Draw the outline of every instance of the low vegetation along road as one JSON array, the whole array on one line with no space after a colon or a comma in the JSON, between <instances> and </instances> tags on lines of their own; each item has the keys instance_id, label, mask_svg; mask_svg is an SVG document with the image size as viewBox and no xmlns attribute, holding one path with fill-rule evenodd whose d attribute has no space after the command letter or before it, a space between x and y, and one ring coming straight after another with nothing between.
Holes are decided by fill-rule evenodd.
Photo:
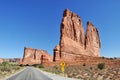
<instances>
[{"instance_id":1,"label":"low vegetation along road","mask_svg":"<svg viewBox=\"0 0 120 80\"><path fill-rule=\"evenodd\" d=\"M36 68L32 67L27 67L26 69L15 75L7 79L8 80L53 80L49 78L38 70Z\"/></svg>"}]
</instances>

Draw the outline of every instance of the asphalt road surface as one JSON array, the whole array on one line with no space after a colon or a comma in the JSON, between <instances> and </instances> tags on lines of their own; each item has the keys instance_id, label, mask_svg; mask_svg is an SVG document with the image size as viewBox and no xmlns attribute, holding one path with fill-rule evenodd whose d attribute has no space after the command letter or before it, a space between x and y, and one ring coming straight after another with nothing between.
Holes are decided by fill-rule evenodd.
<instances>
[{"instance_id":1,"label":"asphalt road surface","mask_svg":"<svg viewBox=\"0 0 120 80\"><path fill-rule=\"evenodd\" d=\"M33 67L27 67L26 69L15 75L7 79L8 80L53 80L51 79L47 76L40 72L40 71Z\"/></svg>"}]
</instances>

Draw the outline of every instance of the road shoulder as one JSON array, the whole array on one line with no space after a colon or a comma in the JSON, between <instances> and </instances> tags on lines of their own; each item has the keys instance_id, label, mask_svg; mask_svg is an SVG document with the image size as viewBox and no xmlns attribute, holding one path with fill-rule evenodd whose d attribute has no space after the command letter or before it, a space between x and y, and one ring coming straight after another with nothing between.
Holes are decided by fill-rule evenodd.
<instances>
[{"instance_id":1,"label":"road shoulder","mask_svg":"<svg viewBox=\"0 0 120 80\"><path fill-rule=\"evenodd\" d=\"M37 68L38 70L50 78L54 80L79 80L81 79L77 79L65 77L58 75L47 72L44 71L39 69L40 68Z\"/></svg>"},{"instance_id":2,"label":"road shoulder","mask_svg":"<svg viewBox=\"0 0 120 80\"><path fill-rule=\"evenodd\" d=\"M4 79L0 79L1 80L6 80L11 77L21 72L27 68L26 66L25 68L21 69L13 74L10 75L5 77Z\"/></svg>"}]
</instances>

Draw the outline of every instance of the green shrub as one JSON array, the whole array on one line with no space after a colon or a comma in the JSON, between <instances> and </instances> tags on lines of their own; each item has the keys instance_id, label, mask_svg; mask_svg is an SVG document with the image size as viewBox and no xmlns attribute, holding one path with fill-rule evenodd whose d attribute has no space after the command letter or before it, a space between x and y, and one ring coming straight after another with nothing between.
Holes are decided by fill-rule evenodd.
<instances>
[{"instance_id":1,"label":"green shrub","mask_svg":"<svg viewBox=\"0 0 120 80\"><path fill-rule=\"evenodd\" d=\"M105 59L104 55L102 58L103 59Z\"/></svg>"},{"instance_id":2,"label":"green shrub","mask_svg":"<svg viewBox=\"0 0 120 80\"><path fill-rule=\"evenodd\" d=\"M9 62L5 62L7 61L3 62L2 63L3 66L10 65Z\"/></svg>"},{"instance_id":3,"label":"green shrub","mask_svg":"<svg viewBox=\"0 0 120 80\"><path fill-rule=\"evenodd\" d=\"M27 66L29 66L29 64L24 65Z\"/></svg>"},{"instance_id":4,"label":"green shrub","mask_svg":"<svg viewBox=\"0 0 120 80\"><path fill-rule=\"evenodd\" d=\"M56 74L60 74L61 72L60 67L56 66L53 67L53 72Z\"/></svg>"},{"instance_id":5,"label":"green shrub","mask_svg":"<svg viewBox=\"0 0 120 80\"><path fill-rule=\"evenodd\" d=\"M94 67L90 66L90 70L94 69L92 68Z\"/></svg>"},{"instance_id":6,"label":"green shrub","mask_svg":"<svg viewBox=\"0 0 120 80\"><path fill-rule=\"evenodd\" d=\"M110 58L110 60L113 60L115 58Z\"/></svg>"},{"instance_id":7,"label":"green shrub","mask_svg":"<svg viewBox=\"0 0 120 80\"><path fill-rule=\"evenodd\" d=\"M99 62L98 67L101 71L104 67L105 69L105 63L100 63Z\"/></svg>"},{"instance_id":8,"label":"green shrub","mask_svg":"<svg viewBox=\"0 0 120 80\"><path fill-rule=\"evenodd\" d=\"M43 68L45 67L41 64L35 64L31 66L33 66L34 67L39 68Z\"/></svg>"},{"instance_id":9,"label":"green shrub","mask_svg":"<svg viewBox=\"0 0 120 80\"><path fill-rule=\"evenodd\" d=\"M34 67L38 67L40 65L36 64L31 65Z\"/></svg>"},{"instance_id":10,"label":"green shrub","mask_svg":"<svg viewBox=\"0 0 120 80\"><path fill-rule=\"evenodd\" d=\"M53 66L54 69L58 69L58 66L54 65L56 66Z\"/></svg>"},{"instance_id":11,"label":"green shrub","mask_svg":"<svg viewBox=\"0 0 120 80\"><path fill-rule=\"evenodd\" d=\"M12 69L17 71L18 70L20 69L20 66L12 66Z\"/></svg>"},{"instance_id":12,"label":"green shrub","mask_svg":"<svg viewBox=\"0 0 120 80\"><path fill-rule=\"evenodd\" d=\"M0 70L3 71L9 71L7 72L11 71L11 64L10 66L9 62L3 62L0 66Z\"/></svg>"},{"instance_id":13,"label":"green shrub","mask_svg":"<svg viewBox=\"0 0 120 80\"><path fill-rule=\"evenodd\" d=\"M24 65L22 64L18 65L21 67L24 67Z\"/></svg>"}]
</instances>

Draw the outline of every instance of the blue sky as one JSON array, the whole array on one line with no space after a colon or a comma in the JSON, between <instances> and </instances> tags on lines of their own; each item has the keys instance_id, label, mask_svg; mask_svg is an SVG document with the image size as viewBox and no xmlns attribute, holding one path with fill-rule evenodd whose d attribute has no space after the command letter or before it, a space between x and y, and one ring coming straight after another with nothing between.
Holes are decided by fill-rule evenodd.
<instances>
[{"instance_id":1,"label":"blue sky","mask_svg":"<svg viewBox=\"0 0 120 80\"><path fill-rule=\"evenodd\" d=\"M30 47L34 48L47 50L52 56L53 54L53 49L58 43L59 45L60 31L60 25L62 18L63 11L67 8L76 13L81 17L83 24L85 30L86 28L86 23L88 20L92 22L98 29L100 34L101 42L101 56L112 57L120 57L120 35L119 37L120 31L120 0L71 0L63 0L65 1L59 0L0 0L0 57L2 58L6 58L23 57L24 47Z\"/></svg>"}]
</instances>

